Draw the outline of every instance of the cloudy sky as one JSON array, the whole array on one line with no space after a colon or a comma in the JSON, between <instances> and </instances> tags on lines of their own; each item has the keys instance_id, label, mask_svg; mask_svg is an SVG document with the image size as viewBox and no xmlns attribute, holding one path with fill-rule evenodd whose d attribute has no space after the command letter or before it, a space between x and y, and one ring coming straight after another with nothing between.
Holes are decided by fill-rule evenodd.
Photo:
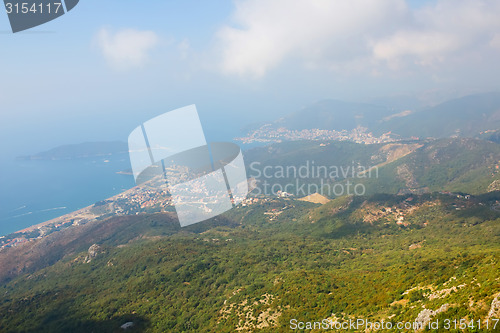
<instances>
[{"instance_id":1,"label":"cloudy sky","mask_svg":"<svg viewBox=\"0 0 500 333\"><path fill-rule=\"evenodd\" d=\"M253 0L231 1L152 1L84 0L69 13L51 22L22 33L12 34L6 14L0 15L0 141L19 142L21 151L30 153L57 144L97 140L120 139L125 141L129 132L138 124L154 116L175 108L196 103L202 119L212 131L213 140L225 129L264 119L272 119L321 99L334 98L352 101L369 101L379 97L415 96L425 104L456 96L499 89L500 59L500 0L444 0L422 1L387 0ZM15 144L8 143L3 152Z\"/></svg>"}]
</instances>

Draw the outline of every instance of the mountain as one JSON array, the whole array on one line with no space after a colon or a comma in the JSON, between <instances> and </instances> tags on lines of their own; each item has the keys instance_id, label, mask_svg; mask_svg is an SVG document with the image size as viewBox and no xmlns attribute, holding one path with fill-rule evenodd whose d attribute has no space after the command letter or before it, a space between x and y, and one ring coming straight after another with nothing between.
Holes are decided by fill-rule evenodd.
<instances>
[{"instance_id":1,"label":"mountain","mask_svg":"<svg viewBox=\"0 0 500 333\"><path fill-rule=\"evenodd\" d=\"M273 123L273 127L284 127L293 130L311 129L314 128L330 130L350 130L360 126L367 127L385 117L391 115L391 110L385 107L370 104L347 102L336 100L323 100L280 119Z\"/></svg>"},{"instance_id":2,"label":"mountain","mask_svg":"<svg viewBox=\"0 0 500 333\"><path fill-rule=\"evenodd\" d=\"M456 138L369 145L335 141L319 143L312 141L287 142L256 148L245 152L248 176L256 181L257 189L252 193L270 196L280 195L278 191L287 192L298 198L321 194L330 198L352 193L355 186L362 186L362 195L421 193L443 191L471 194L479 194L500 189L500 144L474 139ZM113 245L134 239L138 233L148 237L165 236L165 227L157 234L156 224L169 226L167 234L175 233L180 230L176 222L175 214L164 213L146 220L136 216L116 216L106 220L107 224L100 224L101 219L114 215L104 209L101 218L77 228L72 227L64 229L53 228L54 232L38 240L40 232L33 231L34 242L27 242L24 246L8 248L0 257L0 282L9 280L23 273L29 273L55 263L69 253L82 250L97 242ZM138 193L134 206L139 210L131 210L132 214L141 213ZM196 230L202 226L198 224L181 230ZM232 224L230 220L217 220L213 223ZM67 218L67 225L72 225L75 218ZM20 235L12 234L7 239L14 239ZM151 212L150 208L143 208L142 212ZM348 193L347 181L352 184ZM327 202L327 197L323 200L312 202Z\"/></svg>"},{"instance_id":3,"label":"mountain","mask_svg":"<svg viewBox=\"0 0 500 333\"><path fill-rule=\"evenodd\" d=\"M43 268L54 264L66 256L80 252L89 248L94 242L108 246L115 246L140 239L152 239L182 232L176 217L173 213L163 213L161 214L151 214L146 217L133 215L127 216L116 216L105 219L105 222L101 219L76 227L67 228L50 234L40 239L36 239L21 246L3 249L0 253L0 283L4 283L21 274L31 273ZM185 232L200 233L216 226L231 226L235 223L222 218L218 218L204 224L197 224L181 229Z\"/></svg>"},{"instance_id":4,"label":"mountain","mask_svg":"<svg viewBox=\"0 0 500 333\"><path fill-rule=\"evenodd\" d=\"M500 165L500 145L486 141L468 138L458 138L454 139L443 139L424 142L422 146L413 152L379 168L379 183L384 185L386 192L391 193L443 191L447 191L477 194L490 191L500 177L499 169ZM373 181L375 179L368 179L373 184L370 193L382 192Z\"/></svg>"},{"instance_id":5,"label":"mountain","mask_svg":"<svg viewBox=\"0 0 500 333\"><path fill-rule=\"evenodd\" d=\"M252 149L244 153L248 173L259 186L243 203L214 219L181 228L174 213L162 211L152 214L145 208L130 215L107 214L81 223L69 222L66 227L43 235L37 234L13 247L0 249L0 332L123 332L195 332L288 332L295 329L313 330L315 322L337 331L343 331L335 326L359 320L389 324L410 323L413 330L443 331L428 326L434 323L465 323L469 332L495 331L500 314L500 173L500 144L472 138L444 138L369 144L334 141L292 141ZM324 198L316 194L327 188L348 188L346 182L363 187L363 193L328 193ZM134 204L138 209L157 192L135 192ZM94 204L96 215L108 200ZM7 237L11 240L28 235L18 233ZM365 325L353 327L352 331L366 331ZM298 187L304 187L307 193L300 196ZM308 195L320 200L299 200ZM125 204L132 197L121 197Z\"/></svg>"},{"instance_id":6,"label":"mountain","mask_svg":"<svg viewBox=\"0 0 500 333\"><path fill-rule=\"evenodd\" d=\"M500 92L492 92L467 96L447 101L436 106L419 108L405 107L395 108L370 104L346 102L335 100L328 100L320 101L268 124L261 124L258 128L251 126L246 138L263 139L269 142L278 142L285 140L303 139L303 135L292 131L313 130L317 129L344 133L343 137L337 134L340 140L348 139L354 141L364 140L368 144L367 137L361 139L354 135L346 136L344 132L348 133L354 129L361 127L372 133L377 137L390 133L392 140L403 138L442 138L454 136L469 137L475 137L498 130L500 126ZM309 139L324 139L326 133L309 133Z\"/></svg>"},{"instance_id":7,"label":"mountain","mask_svg":"<svg viewBox=\"0 0 500 333\"><path fill-rule=\"evenodd\" d=\"M472 95L448 101L433 107L425 108L409 114L403 117L395 117L388 120L373 128L377 132L383 133L390 130L398 134L406 136L428 137L441 138L455 136L471 137L476 136L485 131L498 130L500 127L500 92L493 92L491 93Z\"/></svg>"},{"instance_id":8,"label":"mountain","mask_svg":"<svg viewBox=\"0 0 500 333\"><path fill-rule=\"evenodd\" d=\"M480 320L483 327L500 316L497 306L500 293L498 254L500 250L499 213L492 208L500 197L497 192L468 199L438 194L396 196L342 197L320 206L291 199L261 198L255 203L237 208L223 216L236 223L223 225L199 223L203 230L174 229L161 215L130 217L131 222L121 221L125 227L143 223L156 229L157 237L151 237L134 227L126 238L108 242L106 235L87 249L71 251L49 267L25 274L0 287L0 331L5 332L120 332L123 324L133 325L130 332L225 332L244 331L267 332L288 332L296 322L346 322L353 318L390 323L395 326L399 322L416 322L426 326L430 321L450 319L463 320ZM80 243L90 245L90 238ZM99 221L104 226L110 221Z\"/></svg>"},{"instance_id":9,"label":"mountain","mask_svg":"<svg viewBox=\"0 0 500 333\"><path fill-rule=\"evenodd\" d=\"M294 193L303 184L324 184L323 194L334 197L329 189L335 188L336 184L345 184L346 180L354 184L362 184L366 190L364 194L387 193L391 194L404 193L420 193L436 191L451 191L478 194L500 188L500 145L492 142L469 138L449 138L451 139L428 140L366 145L349 142L325 141L321 142L311 141L298 141L281 143L248 151L245 155L249 165L248 170L249 177L255 177L260 190L268 195L273 184L278 184L275 189L281 189L288 185L288 192ZM268 185L268 192L264 187L266 181ZM301 169L303 174L298 174Z\"/></svg>"},{"instance_id":10,"label":"mountain","mask_svg":"<svg viewBox=\"0 0 500 333\"><path fill-rule=\"evenodd\" d=\"M77 144L72 144L59 146L44 152L41 152L33 155L23 156L19 156L18 159L27 160L51 160L70 159L81 158L96 157L109 156L117 154L123 154L128 153L128 144L120 141L113 141L109 142L88 142Z\"/></svg>"}]
</instances>

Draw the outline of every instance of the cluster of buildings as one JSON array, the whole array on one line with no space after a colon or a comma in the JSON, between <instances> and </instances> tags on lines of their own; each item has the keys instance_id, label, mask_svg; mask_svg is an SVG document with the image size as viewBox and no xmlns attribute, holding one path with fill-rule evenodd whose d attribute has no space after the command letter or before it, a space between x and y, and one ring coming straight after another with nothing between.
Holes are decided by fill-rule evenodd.
<instances>
[{"instance_id":1,"label":"cluster of buildings","mask_svg":"<svg viewBox=\"0 0 500 333\"><path fill-rule=\"evenodd\" d=\"M263 196L259 197L250 196L243 200L240 207L246 207L258 204L270 204L274 206L274 207L266 210L263 214L267 217L270 222L277 220L279 216L286 210L294 207L291 202L280 200L278 200L274 197ZM292 196L285 192L282 192L279 198L286 198Z\"/></svg>"},{"instance_id":2,"label":"cluster of buildings","mask_svg":"<svg viewBox=\"0 0 500 333\"><path fill-rule=\"evenodd\" d=\"M294 195L285 191L277 191L277 193L276 193L278 197L285 198L293 197Z\"/></svg>"},{"instance_id":3,"label":"cluster of buildings","mask_svg":"<svg viewBox=\"0 0 500 333\"><path fill-rule=\"evenodd\" d=\"M285 205L279 208L273 208L265 212L264 211L264 215L268 216L270 222L277 220L280 214L281 215L285 210L295 207L292 205Z\"/></svg>"},{"instance_id":4,"label":"cluster of buildings","mask_svg":"<svg viewBox=\"0 0 500 333\"><path fill-rule=\"evenodd\" d=\"M370 132L366 128L358 126L350 131L344 130L339 131L333 130L314 129L292 130L282 127L275 129L270 123L261 127L246 137L238 138L235 139L247 144L255 142L279 142L286 141L309 140L321 140L344 141L352 141L358 143L370 144L391 142L398 141L392 137L390 132L383 134L379 137L376 137Z\"/></svg>"},{"instance_id":5,"label":"cluster of buildings","mask_svg":"<svg viewBox=\"0 0 500 333\"><path fill-rule=\"evenodd\" d=\"M171 205L171 198L166 190L161 190L145 189L140 187L136 187L133 192L123 196L122 199L126 199L120 202L119 207L120 211L115 211L116 214L123 213L133 213L129 210L133 207L143 209L157 206L159 208L164 208Z\"/></svg>"},{"instance_id":6,"label":"cluster of buildings","mask_svg":"<svg viewBox=\"0 0 500 333\"><path fill-rule=\"evenodd\" d=\"M438 193L445 195L448 195L452 197L455 197L459 199L464 199L469 200L471 197L471 195L467 194L455 193L447 191L442 191Z\"/></svg>"},{"instance_id":7,"label":"cluster of buildings","mask_svg":"<svg viewBox=\"0 0 500 333\"><path fill-rule=\"evenodd\" d=\"M256 197L249 197L245 199L244 199L241 204L242 207L250 206L254 204L258 204L260 199Z\"/></svg>"},{"instance_id":8,"label":"cluster of buildings","mask_svg":"<svg viewBox=\"0 0 500 333\"><path fill-rule=\"evenodd\" d=\"M27 242L30 240L24 237L18 237L11 239L7 239L5 238L7 237L3 236L1 237L0 238L0 251L5 248L16 246ZM2 241L5 239L5 240L3 243Z\"/></svg>"},{"instance_id":9,"label":"cluster of buildings","mask_svg":"<svg viewBox=\"0 0 500 333\"><path fill-rule=\"evenodd\" d=\"M166 190L156 190L145 187L135 187L135 188L108 199L82 209L35 226L15 233L10 235L0 237L0 250L6 248L20 245L34 239L42 238L51 233L75 225L82 225L101 218L114 215L125 215L138 214L148 209L154 208L155 211L165 211L168 206L171 206L171 199Z\"/></svg>"}]
</instances>

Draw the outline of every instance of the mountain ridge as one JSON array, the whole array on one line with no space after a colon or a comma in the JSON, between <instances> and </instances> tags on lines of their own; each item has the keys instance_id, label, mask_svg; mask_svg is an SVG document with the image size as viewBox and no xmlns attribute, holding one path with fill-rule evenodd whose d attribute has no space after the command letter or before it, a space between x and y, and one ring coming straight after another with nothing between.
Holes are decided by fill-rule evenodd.
<instances>
[{"instance_id":1,"label":"mountain ridge","mask_svg":"<svg viewBox=\"0 0 500 333\"><path fill-rule=\"evenodd\" d=\"M332 99L319 101L270 123L266 123L248 133L246 137L258 137L270 129L275 130L284 129L289 131L324 130L339 132L365 128L375 136L380 136L392 132L393 140L406 139L411 137L426 138L441 138L453 136L476 137L486 132L497 131L500 127L500 92L488 92L490 93L475 94L449 100L434 106L415 109L409 108L402 108L396 109L375 104L346 102ZM277 136L273 132L273 136L267 139L272 142Z\"/></svg>"}]
</instances>

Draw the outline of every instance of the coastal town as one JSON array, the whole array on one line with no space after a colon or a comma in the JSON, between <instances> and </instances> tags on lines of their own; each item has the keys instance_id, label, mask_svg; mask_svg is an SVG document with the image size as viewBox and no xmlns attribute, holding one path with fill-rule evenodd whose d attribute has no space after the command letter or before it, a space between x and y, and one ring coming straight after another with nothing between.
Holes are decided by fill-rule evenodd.
<instances>
[{"instance_id":1,"label":"coastal town","mask_svg":"<svg viewBox=\"0 0 500 333\"><path fill-rule=\"evenodd\" d=\"M143 213L149 213L173 211L174 209L171 203L171 198L167 191L163 189L155 189L148 186L136 186L136 187L105 200L99 201L92 205L54 219L35 225L12 234L0 237L0 251L6 248L16 246L33 240L42 238L50 234L72 226L84 225L93 221L102 220L111 216L130 215L137 215Z\"/></svg>"},{"instance_id":2,"label":"coastal town","mask_svg":"<svg viewBox=\"0 0 500 333\"><path fill-rule=\"evenodd\" d=\"M11 234L0 237L0 251L7 248L17 246L41 238L69 227L82 225L116 216L147 214L171 212L175 212L173 200L163 176L156 176L146 182L105 200L99 201L94 204L73 212L27 228ZM206 210L210 210L213 205L220 201L216 193L212 193L205 188L201 182L191 182L192 186L190 190L198 194L192 198L204 197L197 204L203 206ZM245 198L241 198L242 203L242 207L249 206L261 202L265 202L269 199ZM190 202L183 202L178 196L176 199L176 205L190 204ZM186 178L184 177L178 177L178 180ZM181 174L177 172L177 177ZM188 177L185 173L184 176Z\"/></svg>"},{"instance_id":3,"label":"coastal town","mask_svg":"<svg viewBox=\"0 0 500 333\"><path fill-rule=\"evenodd\" d=\"M83 225L96 221L101 221L111 217L118 216L174 212L175 210L172 197L168 191L166 184L162 184L158 179L154 179L149 182L133 188L105 200L99 201L92 205L54 219L44 222L5 236L0 237L0 251L7 248L12 247L43 238L53 233L70 227ZM243 208L258 205L268 207L264 215L269 217L269 221L273 221L285 210L293 206L289 201L293 195L285 192L280 192L273 196L255 195L251 194L242 199L238 207ZM203 201L208 207L218 199L211 194L205 193L206 195ZM195 191L203 191L203 188L196 188ZM303 201L313 201L307 199Z\"/></svg>"},{"instance_id":4,"label":"coastal town","mask_svg":"<svg viewBox=\"0 0 500 333\"><path fill-rule=\"evenodd\" d=\"M350 131L344 130L338 131L334 130L316 129L290 130L284 127L274 128L272 124L266 124L244 137L235 138L235 140L240 141L245 144L249 144L258 142L263 143L277 143L285 141L310 140L323 140L346 141L350 141L358 143L370 144L394 142L401 140L390 132L385 133L378 137L369 132L367 128L359 126Z\"/></svg>"}]
</instances>

